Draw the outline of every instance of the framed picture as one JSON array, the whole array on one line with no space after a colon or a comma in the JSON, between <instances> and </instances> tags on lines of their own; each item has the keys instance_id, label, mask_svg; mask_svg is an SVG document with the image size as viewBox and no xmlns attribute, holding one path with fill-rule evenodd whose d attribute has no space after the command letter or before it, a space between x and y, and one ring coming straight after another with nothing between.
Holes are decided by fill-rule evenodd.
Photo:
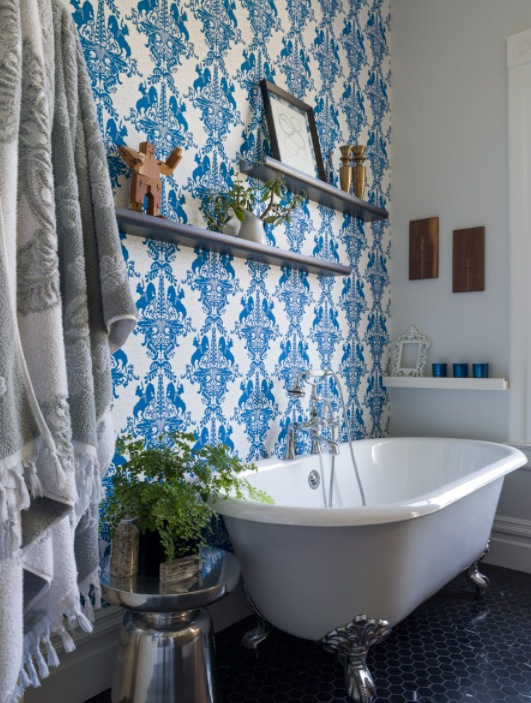
<instances>
[{"instance_id":1,"label":"framed picture","mask_svg":"<svg viewBox=\"0 0 531 703\"><path fill-rule=\"evenodd\" d=\"M313 108L281 88L264 79L260 83L271 144L273 158L306 174L326 182L326 178L314 115Z\"/></svg>"},{"instance_id":2,"label":"framed picture","mask_svg":"<svg viewBox=\"0 0 531 703\"><path fill-rule=\"evenodd\" d=\"M427 352L431 343L429 339L420 333L416 327L411 326L406 333L398 337L393 344L391 366L391 376L422 376L427 360Z\"/></svg>"}]
</instances>

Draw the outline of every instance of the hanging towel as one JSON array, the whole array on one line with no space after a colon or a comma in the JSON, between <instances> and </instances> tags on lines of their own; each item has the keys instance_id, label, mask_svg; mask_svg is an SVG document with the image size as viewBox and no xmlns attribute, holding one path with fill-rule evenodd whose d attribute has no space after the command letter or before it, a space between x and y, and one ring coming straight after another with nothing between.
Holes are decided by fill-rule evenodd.
<instances>
[{"instance_id":1,"label":"hanging towel","mask_svg":"<svg viewBox=\"0 0 531 703\"><path fill-rule=\"evenodd\" d=\"M26 685L36 685L58 661L49 637L58 632L67 652L73 648L71 633L77 626L90 631L91 591L97 608L99 598L98 541L98 502L101 497L101 480L113 456L114 438L110 413L111 396L110 353L121 346L136 323L136 310L130 292L116 224L106 158L86 68L74 23L67 8L58 0L0 0L0 140L6 177L0 180L0 703L18 702ZM84 595L85 613L81 606L80 595Z\"/></svg>"}]
</instances>

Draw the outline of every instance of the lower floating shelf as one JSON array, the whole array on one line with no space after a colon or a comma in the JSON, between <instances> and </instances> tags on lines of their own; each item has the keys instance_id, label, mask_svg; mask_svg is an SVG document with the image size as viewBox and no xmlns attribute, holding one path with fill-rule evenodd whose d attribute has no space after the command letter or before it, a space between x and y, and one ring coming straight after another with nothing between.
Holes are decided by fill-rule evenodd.
<instances>
[{"instance_id":1,"label":"lower floating shelf","mask_svg":"<svg viewBox=\"0 0 531 703\"><path fill-rule=\"evenodd\" d=\"M397 376L382 376L383 387L390 388L435 389L458 390L473 390L504 391L509 388L509 380L502 378L464 378L442 377L419 377Z\"/></svg>"},{"instance_id":2,"label":"lower floating shelf","mask_svg":"<svg viewBox=\"0 0 531 703\"><path fill-rule=\"evenodd\" d=\"M338 263L303 255L299 253L253 242L224 234L144 214L121 208L116 208L116 215L119 227L126 233L140 237L168 242L192 248L202 248L207 250L231 255L239 259L260 261L274 266L284 266L325 276L350 276L351 268Z\"/></svg>"}]
</instances>

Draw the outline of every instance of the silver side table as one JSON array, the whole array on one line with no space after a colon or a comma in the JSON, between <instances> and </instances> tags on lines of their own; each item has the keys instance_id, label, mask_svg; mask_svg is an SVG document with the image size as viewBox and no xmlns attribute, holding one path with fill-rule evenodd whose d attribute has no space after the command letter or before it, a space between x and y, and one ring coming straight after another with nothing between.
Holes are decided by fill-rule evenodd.
<instances>
[{"instance_id":1,"label":"silver side table","mask_svg":"<svg viewBox=\"0 0 531 703\"><path fill-rule=\"evenodd\" d=\"M123 621L117 655L117 662L111 695L112 703L219 703L220 699L217 683L214 640L210 613L206 608L233 590L239 581L240 571L239 562L235 556L220 549L212 548L203 551L201 573L197 582L186 590L159 582L157 577L140 574L131 578L117 578L104 572L101 580L106 600L110 603L127 609Z\"/></svg>"}]
</instances>

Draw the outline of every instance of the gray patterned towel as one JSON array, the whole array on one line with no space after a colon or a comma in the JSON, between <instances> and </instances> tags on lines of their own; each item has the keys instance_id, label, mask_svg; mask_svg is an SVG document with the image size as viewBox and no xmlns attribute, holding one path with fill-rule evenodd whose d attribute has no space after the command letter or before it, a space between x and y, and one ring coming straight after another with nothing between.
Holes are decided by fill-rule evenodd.
<instances>
[{"instance_id":1,"label":"gray patterned towel","mask_svg":"<svg viewBox=\"0 0 531 703\"><path fill-rule=\"evenodd\" d=\"M87 597L92 587L97 605L99 591L97 533L101 479L113 456L114 438L110 416L111 397L110 354L125 341L136 322L136 311L130 293L118 235L106 159L77 32L66 7L58 0L0 0L0 140L5 178L0 179L0 703L18 702L26 686L38 683L58 661L49 636L61 634L66 651L73 649L72 629L91 630L92 601ZM85 596L85 608L81 608L80 595Z\"/></svg>"}]
</instances>

